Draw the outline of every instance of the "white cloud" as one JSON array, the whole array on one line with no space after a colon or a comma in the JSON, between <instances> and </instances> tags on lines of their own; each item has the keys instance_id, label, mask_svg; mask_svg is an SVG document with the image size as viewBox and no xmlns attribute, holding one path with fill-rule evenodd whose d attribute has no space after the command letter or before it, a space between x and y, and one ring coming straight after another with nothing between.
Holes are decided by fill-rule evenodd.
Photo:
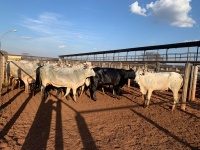
<instances>
[{"instance_id":1,"label":"white cloud","mask_svg":"<svg viewBox=\"0 0 200 150\"><path fill-rule=\"evenodd\" d=\"M146 5L146 8L142 8L139 6L137 1L134 3L131 6L134 4L135 7L131 7L131 12L134 13L142 15L143 13L143 16L152 16L160 20L164 20L168 22L169 22L170 25L180 27L194 27L192 26L196 23L189 15L189 13L191 10L192 9L190 5L191 0L157 0L154 2L152 2ZM144 14L148 11L146 10L150 10L148 14Z\"/></svg>"},{"instance_id":2,"label":"white cloud","mask_svg":"<svg viewBox=\"0 0 200 150\"><path fill-rule=\"evenodd\" d=\"M60 45L59 48L62 49L66 47L65 45Z\"/></svg>"},{"instance_id":3,"label":"white cloud","mask_svg":"<svg viewBox=\"0 0 200 150\"><path fill-rule=\"evenodd\" d=\"M22 21L21 20L21 25L32 31L40 37L36 39L39 43L40 40L42 42L47 41L55 44L56 45L61 45L61 43L71 42L71 43L76 40L79 39L79 43L80 42L90 43L91 41L95 41L94 38L99 38L81 27L80 28L78 24L75 25L65 19L63 15L54 13L47 12L40 14L37 17L33 18L28 17L24 17ZM78 26L79 28L76 27Z\"/></svg>"},{"instance_id":4,"label":"white cloud","mask_svg":"<svg viewBox=\"0 0 200 150\"><path fill-rule=\"evenodd\" d=\"M70 25L70 23L64 20L63 21L63 16L59 14L46 12L41 14L36 18L35 19L31 18L26 18L22 21L22 25L29 29L33 30L35 33L43 35L55 35L57 33L62 33L64 29L65 28Z\"/></svg>"},{"instance_id":5,"label":"white cloud","mask_svg":"<svg viewBox=\"0 0 200 150\"><path fill-rule=\"evenodd\" d=\"M135 3L134 1L134 3L130 5L131 9L131 12L139 15L146 16L145 11L146 13L146 9L145 8L141 8L138 4L137 0Z\"/></svg>"}]
</instances>

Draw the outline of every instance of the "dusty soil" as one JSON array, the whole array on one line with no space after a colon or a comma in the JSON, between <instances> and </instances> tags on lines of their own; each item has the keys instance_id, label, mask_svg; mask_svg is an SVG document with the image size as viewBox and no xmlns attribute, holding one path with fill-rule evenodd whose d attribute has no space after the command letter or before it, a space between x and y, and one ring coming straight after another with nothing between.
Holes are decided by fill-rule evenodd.
<instances>
[{"instance_id":1,"label":"dusty soil","mask_svg":"<svg viewBox=\"0 0 200 150\"><path fill-rule=\"evenodd\" d=\"M182 111L179 104L177 109L172 112L171 109L173 97L171 91L159 92L153 93L149 108L142 108L143 101L138 88L125 86L122 90L122 95L120 100L113 98L110 90L106 89L105 95L99 90L97 93L97 102L90 100L88 91L78 98L76 104L71 98L62 100L60 96L57 98L52 90L52 96L49 96L46 101L41 101L41 96L39 92L33 97L25 94L22 88L7 92L3 88L2 96L0 128L0 149L4 150L14 149L37 150L46 149L50 150L54 149L61 150L78 150L83 149L87 150L92 149L108 150L117 149L123 150L140 149L174 149L179 150L200 149L200 97L197 92L197 99L193 102L187 102L186 110Z\"/></svg>"}]
</instances>

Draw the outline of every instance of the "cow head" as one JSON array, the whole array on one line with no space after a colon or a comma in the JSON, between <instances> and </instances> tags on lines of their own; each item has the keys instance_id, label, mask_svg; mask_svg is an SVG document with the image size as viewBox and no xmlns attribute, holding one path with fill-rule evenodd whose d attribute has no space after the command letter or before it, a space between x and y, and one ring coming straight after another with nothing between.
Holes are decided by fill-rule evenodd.
<instances>
[{"instance_id":1,"label":"cow head","mask_svg":"<svg viewBox=\"0 0 200 150\"><path fill-rule=\"evenodd\" d=\"M139 69L137 70L136 71L135 76L136 74L135 81L138 82L139 82L144 75L145 77L146 71L147 70Z\"/></svg>"},{"instance_id":2,"label":"cow head","mask_svg":"<svg viewBox=\"0 0 200 150\"><path fill-rule=\"evenodd\" d=\"M133 79L135 79L135 72L131 67L128 71L128 78Z\"/></svg>"},{"instance_id":3,"label":"cow head","mask_svg":"<svg viewBox=\"0 0 200 150\"><path fill-rule=\"evenodd\" d=\"M84 63L84 69L88 70L86 71L87 77L94 76L95 76L95 72L94 72L92 63L91 62L88 62Z\"/></svg>"}]
</instances>

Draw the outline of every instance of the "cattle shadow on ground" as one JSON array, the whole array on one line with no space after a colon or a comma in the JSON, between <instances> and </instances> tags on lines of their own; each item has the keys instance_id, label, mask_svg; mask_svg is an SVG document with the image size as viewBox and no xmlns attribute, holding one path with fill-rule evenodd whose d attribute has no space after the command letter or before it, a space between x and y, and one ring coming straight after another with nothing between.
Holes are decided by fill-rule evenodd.
<instances>
[{"instance_id":1,"label":"cattle shadow on ground","mask_svg":"<svg viewBox=\"0 0 200 150\"><path fill-rule=\"evenodd\" d=\"M172 109L173 101L174 103L173 95L172 91L170 89L167 91L153 91L152 94L150 102L149 107L152 105L161 105L159 106L167 110L171 110ZM179 94L179 101L176 105L176 107L180 107L181 103L181 96L182 92L180 89ZM136 87L136 90L135 87L130 87L131 90L136 91L137 88L137 91L139 91L139 89L140 88ZM133 92L133 95L137 94L135 93L137 92ZM139 92L141 96L142 98L142 93L140 92ZM163 105L163 104L167 104L168 105ZM143 99L142 101L144 101ZM158 102L159 101L161 102Z\"/></svg>"},{"instance_id":2,"label":"cattle shadow on ground","mask_svg":"<svg viewBox=\"0 0 200 150\"><path fill-rule=\"evenodd\" d=\"M161 126L160 125L149 118L140 113L133 109L130 109L131 111L140 117L145 120L149 123L156 127L157 128L161 131L165 133L167 135L174 139L176 141L183 145L188 147L189 148L193 150L194 149L198 149L198 147L194 147L187 142L182 140L182 139L172 133L166 129Z\"/></svg>"},{"instance_id":3,"label":"cattle shadow on ground","mask_svg":"<svg viewBox=\"0 0 200 150\"><path fill-rule=\"evenodd\" d=\"M61 102L76 113L75 119L77 124L81 139L83 143L84 149L88 149L89 150L89 149L96 150L98 149L90 132L87 126L87 123L86 123L84 118L82 117L81 113L80 113L77 111L72 107L63 101L61 99Z\"/></svg>"},{"instance_id":4,"label":"cattle shadow on ground","mask_svg":"<svg viewBox=\"0 0 200 150\"><path fill-rule=\"evenodd\" d=\"M196 109L196 110L200 111L200 104L194 101L189 101L189 103L188 101L186 105L192 108L192 109Z\"/></svg>"},{"instance_id":5,"label":"cattle shadow on ground","mask_svg":"<svg viewBox=\"0 0 200 150\"><path fill-rule=\"evenodd\" d=\"M147 108L144 108L144 103L143 105L144 101L145 100L141 100L141 103L136 102L134 99L138 99L138 97L142 97L140 95L138 96L134 96L131 98L130 98L126 96L123 96L130 101L140 106L141 108L142 106L145 110ZM168 103L164 101L162 102L158 102L154 103L154 102L150 104L149 108L151 105L157 105L163 108L163 109L170 110L168 109L163 106L162 105L166 103Z\"/></svg>"},{"instance_id":6,"label":"cattle shadow on ground","mask_svg":"<svg viewBox=\"0 0 200 150\"><path fill-rule=\"evenodd\" d=\"M8 100L5 104L4 102L0 107L0 110L4 109L8 106L19 96L21 96L19 95L23 93L23 90L20 90L18 93L11 98L9 100L9 102Z\"/></svg>"},{"instance_id":7,"label":"cattle shadow on ground","mask_svg":"<svg viewBox=\"0 0 200 150\"><path fill-rule=\"evenodd\" d=\"M166 96L163 96L163 93L159 92L155 92L155 95L152 94L152 97L156 96L156 99L158 99L162 101L166 101L163 99L167 99L166 102L166 103L170 103L172 105L169 107L172 107L174 99L172 93L169 93L165 92L164 95ZM197 110L200 110L200 106L197 102L196 104L194 100L194 102L190 101L187 100L186 103L186 108L187 106ZM182 103L181 98L182 94L183 93L179 92L179 102L177 104L178 107L180 107ZM165 97L168 96L167 98Z\"/></svg>"},{"instance_id":8,"label":"cattle shadow on ground","mask_svg":"<svg viewBox=\"0 0 200 150\"><path fill-rule=\"evenodd\" d=\"M45 101L41 101L41 103L38 110L33 123L27 135L24 143L22 147L22 149L42 149L42 148L46 149L47 143L49 137L52 114L52 111L55 110L56 112L56 122L55 145L55 149L64 149L63 144L63 138L62 123L61 104L65 105L75 112L76 114L75 120L76 120L81 138L85 149L91 149L95 150L98 148L97 147L84 119L80 113L76 111L76 110L53 94L50 95L53 96L57 99L56 106L55 108L53 105L54 102L50 99L49 98L45 104Z\"/></svg>"},{"instance_id":9,"label":"cattle shadow on ground","mask_svg":"<svg viewBox=\"0 0 200 150\"><path fill-rule=\"evenodd\" d=\"M173 100L173 95L169 94L171 93L165 93L167 92L164 93L156 91L152 94L151 98L150 103L155 104L155 105L160 103L161 104L160 106L165 109L167 110L171 110L172 108L173 103L174 99ZM176 105L176 108L179 104L180 105L179 101ZM167 104L167 106L163 106L162 104ZM157 101L161 101L162 102L157 102Z\"/></svg>"},{"instance_id":10,"label":"cattle shadow on ground","mask_svg":"<svg viewBox=\"0 0 200 150\"><path fill-rule=\"evenodd\" d=\"M158 105L164 109L165 109L169 111L171 111L173 103L173 97L172 93L164 92L165 97L164 95L163 97L163 93L158 91L155 91L153 95L152 93L152 98L150 102L150 106L149 107L152 105ZM187 101L186 108L189 107L191 107L193 109L197 109L195 110L200 111L200 104L194 101L189 101L188 103ZM177 109L182 112L187 114L188 115L192 116L198 119L200 119L200 117L197 116L193 114L183 110L179 107L181 106L180 100L178 104L177 102L176 110ZM144 105L137 102L133 100L136 98L136 99L142 96L139 94L134 93L134 96L130 99L129 97L125 97L129 100L141 106L142 108L143 106ZM167 99L166 101L165 98L166 100L166 95L172 98L170 99L172 100ZM182 92L179 92L179 98L181 98L181 97L180 93ZM157 102L158 100L162 102ZM163 104L168 104L167 106ZM156 98L156 102L155 100Z\"/></svg>"},{"instance_id":11,"label":"cattle shadow on ground","mask_svg":"<svg viewBox=\"0 0 200 150\"><path fill-rule=\"evenodd\" d=\"M7 91L2 91L4 92L0 95L3 96L7 94L12 90L10 89L5 90Z\"/></svg>"},{"instance_id":12,"label":"cattle shadow on ground","mask_svg":"<svg viewBox=\"0 0 200 150\"><path fill-rule=\"evenodd\" d=\"M171 110L172 106L172 104L170 105L170 103L171 101L162 100L167 98L166 97L159 94L158 95L156 94L160 92L155 92L155 90L153 94L152 92L152 94L150 102L149 107L152 105L158 105L164 109L169 110ZM131 92L132 96L133 94L132 98L130 98L126 96L124 96L124 97L133 102L136 103L142 107L144 107L144 99L143 95L139 92L135 90L136 89L132 87L131 89L135 92ZM135 99L139 99L137 98L141 99L141 103L143 104L140 104L133 100ZM169 105L168 105L167 106L163 104L167 104L169 103ZM157 101L159 100L160 102Z\"/></svg>"},{"instance_id":13,"label":"cattle shadow on ground","mask_svg":"<svg viewBox=\"0 0 200 150\"><path fill-rule=\"evenodd\" d=\"M55 143L55 150L56 148L61 149L63 149L63 140L61 114L61 103L59 100L56 102L51 99L49 99L45 101L41 101L37 112L35 116L34 120L28 133L25 139L25 141L22 147L22 149L46 149L47 147L47 142L49 138L51 124L52 116L52 111L56 111L56 118ZM54 103L56 103L56 107L53 106Z\"/></svg>"},{"instance_id":14,"label":"cattle shadow on ground","mask_svg":"<svg viewBox=\"0 0 200 150\"><path fill-rule=\"evenodd\" d=\"M190 116L195 118L200 119L200 117L196 116L196 115L186 111L179 108L178 109L178 110Z\"/></svg>"},{"instance_id":15,"label":"cattle shadow on ground","mask_svg":"<svg viewBox=\"0 0 200 150\"><path fill-rule=\"evenodd\" d=\"M113 88L109 88L107 85L105 88L104 86L104 94L103 91L99 88L97 89L99 93L103 95L107 95L113 98L118 99L114 96L113 92ZM122 96L123 98L124 94L129 94L133 93L126 90L120 89L119 96L121 97L119 98L120 100Z\"/></svg>"},{"instance_id":16,"label":"cattle shadow on ground","mask_svg":"<svg viewBox=\"0 0 200 150\"><path fill-rule=\"evenodd\" d=\"M14 124L19 117L21 113L22 113L26 106L29 102L31 99L30 95L23 103L19 108L18 110L8 122L3 128L0 132L0 141L1 139L6 140L4 136L7 135L7 134ZM14 96L12 101L18 96L21 94L21 90L19 93ZM16 141L17 143L17 139L13 139Z\"/></svg>"}]
</instances>

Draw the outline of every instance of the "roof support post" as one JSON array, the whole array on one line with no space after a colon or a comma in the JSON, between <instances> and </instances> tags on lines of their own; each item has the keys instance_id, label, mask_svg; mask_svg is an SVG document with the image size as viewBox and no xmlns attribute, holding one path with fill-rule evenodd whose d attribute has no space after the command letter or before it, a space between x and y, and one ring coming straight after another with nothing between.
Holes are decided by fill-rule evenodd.
<instances>
[{"instance_id":1,"label":"roof support post","mask_svg":"<svg viewBox=\"0 0 200 150\"><path fill-rule=\"evenodd\" d=\"M130 51L127 51L126 58L126 62L128 58L128 52Z\"/></svg>"},{"instance_id":2,"label":"roof support post","mask_svg":"<svg viewBox=\"0 0 200 150\"><path fill-rule=\"evenodd\" d=\"M168 47L166 50L166 61L168 61Z\"/></svg>"},{"instance_id":3,"label":"roof support post","mask_svg":"<svg viewBox=\"0 0 200 150\"><path fill-rule=\"evenodd\" d=\"M197 46L197 50L196 61L198 60L198 54L199 46Z\"/></svg>"},{"instance_id":4,"label":"roof support post","mask_svg":"<svg viewBox=\"0 0 200 150\"><path fill-rule=\"evenodd\" d=\"M146 50L144 50L144 52L143 61L144 61L146 54Z\"/></svg>"},{"instance_id":5,"label":"roof support post","mask_svg":"<svg viewBox=\"0 0 200 150\"><path fill-rule=\"evenodd\" d=\"M187 55L187 62L188 60L189 50L189 46L188 48Z\"/></svg>"}]
</instances>

